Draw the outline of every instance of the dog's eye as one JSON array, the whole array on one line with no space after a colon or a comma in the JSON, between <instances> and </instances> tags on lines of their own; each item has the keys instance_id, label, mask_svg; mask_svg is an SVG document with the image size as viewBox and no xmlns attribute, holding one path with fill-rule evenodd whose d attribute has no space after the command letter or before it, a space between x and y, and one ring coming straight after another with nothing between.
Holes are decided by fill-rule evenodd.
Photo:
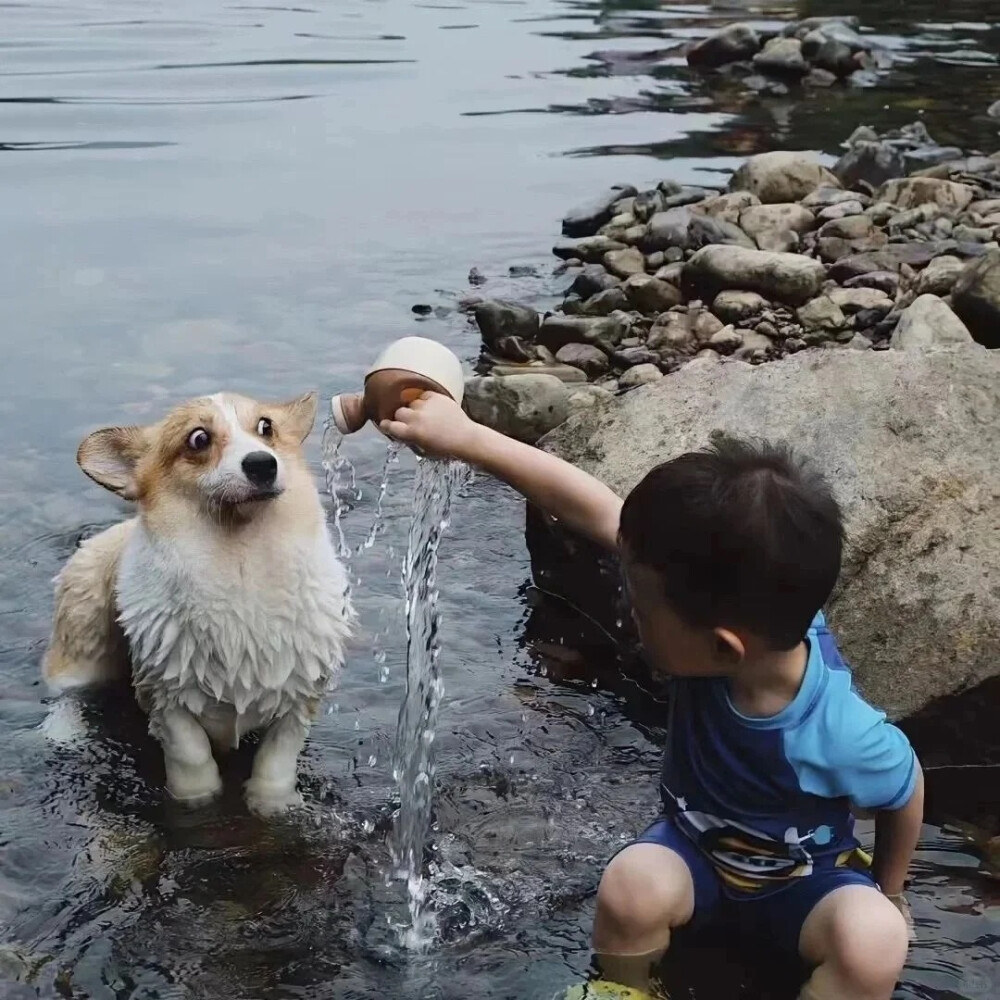
<instances>
[{"instance_id":1,"label":"dog's eye","mask_svg":"<svg viewBox=\"0 0 1000 1000\"><path fill-rule=\"evenodd\" d=\"M205 450L211 443L211 436L208 431L200 427L192 431L188 436L187 441L187 445L191 450L196 452Z\"/></svg>"},{"instance_id":2,"label":"dog's eye","mask_svg":"<svg viewBox=\"0 0 1000 1000\"><path fill-rule=\"evenodd\" d=\"M267 417L262 417L259 421L257 427L257 432L260 437L269 438L273 435L273 425L271 419Z\"/></svg>"}]
</instances>

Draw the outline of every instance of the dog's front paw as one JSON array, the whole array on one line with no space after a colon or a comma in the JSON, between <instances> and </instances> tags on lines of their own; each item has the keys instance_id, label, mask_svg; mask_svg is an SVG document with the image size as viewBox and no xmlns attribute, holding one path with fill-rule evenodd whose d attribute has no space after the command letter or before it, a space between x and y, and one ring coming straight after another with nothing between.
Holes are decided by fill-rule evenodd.
<instances>
[{"instance_id":1,"label":"dog's front paw","mask_svg":"<svg viewBox=\"0 0 1000 1000\"><path fill-rule=\"evenodd\" d=\"M180 777L175 773L167 783L167 790L172 799L187 808L198 808L208 805L221 795L223 788L223 783L215 765L211 767L189 772Z\"/></svg>"},{"instance_id":2,"label":"dog's front paw","mask_svg":"<svg viewBox=\"0 0 1000 1000\"><path fill-rule=\"evenodd\" d=\"M266 818L282 814L290 809L302 806L303 802L302 796L293 785L264 782L252 778L245 784L245 799L249 811L255 815Z\"/></svg>"}]
</instances>

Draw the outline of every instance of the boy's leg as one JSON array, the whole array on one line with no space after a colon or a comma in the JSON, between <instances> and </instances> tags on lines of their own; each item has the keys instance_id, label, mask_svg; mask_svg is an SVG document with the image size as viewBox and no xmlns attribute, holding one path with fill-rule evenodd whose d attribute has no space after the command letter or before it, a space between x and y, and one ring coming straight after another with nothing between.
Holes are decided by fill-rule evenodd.
<instances>
[{"instance_id":1,"label":"boy's leg","mask_svg":"<svg viewBox=\"0 0 1000 1000\"><path fill-rule=\"evenodd\" d=\"M874 885L844 884L821 898L812 909L802 926L799 942L800 955L814 971L800 994L800 1000L889 1000L906 960L909 935L905 920L899 911Z\"/></svg>"},{"instance_id":2,"label":"boy's leg","mask_svg":"<svg viewBox=\"0 0 1000 1000\"><path fill-rule=\"evenodd\" d=\"M678 851L657 842L639 842L627 847L612 860L602 878L598 893L594 927L593 943L602 975L608 980L641 990L649 989L651 970L661 959L669 946L672 932L691 921L695 910L695 884L691 869Z\"/></svg>"}]
</instances>

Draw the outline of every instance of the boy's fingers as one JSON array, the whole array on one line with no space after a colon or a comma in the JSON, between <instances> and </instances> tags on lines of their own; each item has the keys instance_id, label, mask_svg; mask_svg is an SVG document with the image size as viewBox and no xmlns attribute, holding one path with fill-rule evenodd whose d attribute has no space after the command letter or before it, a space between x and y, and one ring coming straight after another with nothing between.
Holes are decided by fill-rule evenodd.
<instances>
[{"instance_id":1,"label":"boy's fingers","mask_svg":"<svg viewBox=\"0 0 1000 1000\"><path fill-rule=\"evenodd\" d=\"M383 420L379 425L381 431L390 437L402 439L406 437L408 428L406 424L395 420Z\"/></svg>"}]
</instances>

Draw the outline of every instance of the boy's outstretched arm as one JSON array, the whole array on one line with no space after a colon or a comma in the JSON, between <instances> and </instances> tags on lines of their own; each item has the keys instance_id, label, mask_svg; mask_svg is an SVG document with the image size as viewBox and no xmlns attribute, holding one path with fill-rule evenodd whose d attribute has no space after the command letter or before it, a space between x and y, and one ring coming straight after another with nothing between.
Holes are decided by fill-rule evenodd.
<instances>
[{"instance_id":1,"label":"boy's outstretched arm","mask_svg":"<svg viewBox=\"0 0 1000 1000\"><path fill-rule=\"evenodd\" d=\"M506 482L540 508L570 527L609 549L616 549L622 501L612 490L595 478L563 460L473 422L453 400L439 393L427 393L396 412L395 418L380 425L383 432L434 457L459 459L478 467Z\"/></svg>"},{"instance_id":2,"label":"boy's outstretched arm","mask_svg":"<svg viewBox=\"0 0 1000 1000\"><path fill-rule=\"evenodd\" d=\"M916 785L908 803L899 809L877 811L875 818L875 842L873 856L872 874L884 894L889 897L899 897L903 891L908 870L919 839L923 819L924 785L922 772L918 772Z\"/></svg>"}]
</instances>

